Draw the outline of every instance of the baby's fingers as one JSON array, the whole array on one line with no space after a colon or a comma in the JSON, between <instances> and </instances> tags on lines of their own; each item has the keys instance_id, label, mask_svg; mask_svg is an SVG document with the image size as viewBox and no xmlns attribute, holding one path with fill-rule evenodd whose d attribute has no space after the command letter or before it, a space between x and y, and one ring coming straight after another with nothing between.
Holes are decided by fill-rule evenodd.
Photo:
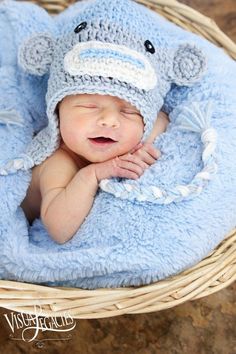
<instances>
[{"instance_id":1,"label":"baby's fingers","mask_svg":"<svg viewBox=\"0 0 236 354\"><path fill-rule=\"evenodd\" d=\"M128 153L132 154L136 152L138 150L143 146L143 143L139 143Z\"/></svg>"},{"instance_id":2,"label":"baby's fingers","mask_svg":"<svg viewBox=\"0 0 236 354\"><path fill-rule=\"evenodd\" d=\"M139 156L134 154L129 153L121 156L119 156L119 158L121 161L126 161L134 164L138 166L143 170L145 170L149 166L146 162L141 159L140 158Z\"/></svg>"},{"instance_id":3,"label":"baby's fingers","mask_svg":"<svg viewBox=\"0 0 236 354\"><path fill-rule=\"evenodd\" d=\"M132 155L134 155L141 159L144 162L149 165L150 165L156 162L156 161L161 155L160 151L158 149L154 148L152 144L145 143L142 148L141 148Z\"/></svg>"},{"instance_id":4,"label":"baby's fingers","mask_svg":"<svg viewBox=\"0 0 236 354\"><path fill-rule=\"evenodd\" d=\"M153 144L148 143L144 143L141 149L141 150L145 151L151 156L155 159L158 159L161 155L161 154L160 150L155 148L153 145Z\"/></svg>"},{"instance_id":5,"label":"baby's fingers","mask_svg":"<svg viewBox=\"0 0 236 354\"><path fill-rule=\"evenodd\" d=\"M125 159L124 155L122 159L122 157L116 157L115 162L117 167L121 168L121 169L129 171L134 173L139 177L142 175L146 168L141 166L140 165L140 164L135 163L133 158L133 162L131 157L130 160Z\"/></svg>"}]
</instances>

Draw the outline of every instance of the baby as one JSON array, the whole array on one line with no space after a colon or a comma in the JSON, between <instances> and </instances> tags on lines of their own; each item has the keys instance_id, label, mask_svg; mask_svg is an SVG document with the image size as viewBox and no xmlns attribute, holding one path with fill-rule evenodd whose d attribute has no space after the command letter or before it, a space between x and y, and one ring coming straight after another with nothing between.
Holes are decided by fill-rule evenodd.
<instances>
[{"instance_id":1,"label":"baby","mask_svg":"<svg viewBox=\"0 0 236 354\"><path fill-rule=\"evenodd\" d=\"M75 12L69 22L65 22L58 34L42 33L34 34L21 45L18 57L20 65L24 71L34 75L49 74L46 98L48 125L36 135L21 158L17 158L13 166L20 169L33 168L32 180L21 206L31 224L35 218L40 217L48 232L56 242L63 243L72 238L83 222L91 209L97 191L101 181L113 177L137 179L159 158L160 153L152 144L156 136L164 132L169 122L168 117L160 111L164 103L164 97L171 87L172 77L176 74L171 65L172 55L167 63L160 50L149 36L149 28L148 23L143 34L131 26L129 32L123 22L123 14L121 14L120 22L112 15L110 19L100 11L92 13L84 11L86 13ZM95 8L100 6L100 2L95 2Z\"/></svg>"},{"instance_id":2,"label":"baby","mask_svg":"<svg viewBox=\"0 0 236 354\"><path fill-rule=\"evenodd\" d=\"M95 94L73 94L63 98L56 110L59 119L60 135L61 140L59 148L49 157L45 161L33 168L32 173L32 180L21 206L31 224L35 218L40 217L50 236L57 242L62 244L72 238L88 214L93 204L100 180L115 177L138 179L150 165L154 163L160 156L160 151L154 148L152 144L156 136L164 132L169 122L167 115L163 111L159 113L152 130L144 143L140 143L145 129L143 119L138 109L126 101L115 96Z\"/></svg>"}]
</instances>

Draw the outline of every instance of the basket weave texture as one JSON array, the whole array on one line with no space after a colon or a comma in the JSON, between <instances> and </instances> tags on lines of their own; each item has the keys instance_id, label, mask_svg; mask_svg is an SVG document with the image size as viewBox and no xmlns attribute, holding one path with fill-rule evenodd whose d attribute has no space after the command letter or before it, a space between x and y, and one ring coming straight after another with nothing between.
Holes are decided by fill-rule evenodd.
<instances>
[{"instance_id":1,"label":"basket weave texture","mask_svg":"<svg viewBox=\"0 0 236 354\"><path fill-rule=\"evenodd\" d=\"M0 280L0 306L12 310L31 314L35 312L35 306L40 306L42 316L63 316L65 312L69 314L74 318L82 319L101 318L116 316L124 314L133 314L153 312L173 307L187 301L201 298L216 292L231 284L236 278L236 228L223 241L210 255L195 266L175 276L146 286L125 288L87 290L72 288L49 287L12 281ZM198 34L224 49L232 58L236 59L236 44L219 29L213 20L201 14L195 10L174 0L138 0L138 2L147 6L181 27ZM34 1L53 14L60 12L71 4L75 0L39 0Z\"/></svg>"}]
</instances>

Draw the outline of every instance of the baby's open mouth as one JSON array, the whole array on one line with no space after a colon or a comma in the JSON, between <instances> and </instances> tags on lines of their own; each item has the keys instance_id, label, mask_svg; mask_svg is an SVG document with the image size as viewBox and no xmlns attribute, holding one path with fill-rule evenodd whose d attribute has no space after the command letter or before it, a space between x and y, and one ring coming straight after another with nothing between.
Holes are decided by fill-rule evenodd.
<instances>
[{"instance_id":1,"label":"baby's open mouth","mask_svg":"<svg viewBox=\"0 0 236 354\"><path fill-rule=\"evenodd\" d=\"M109 144L117 142L118 141L114 140L111 138L100 136L102 137L89 138L89 140L95 143L99 144L103 144L107 143Z\"/></svg>"}]
</instances>

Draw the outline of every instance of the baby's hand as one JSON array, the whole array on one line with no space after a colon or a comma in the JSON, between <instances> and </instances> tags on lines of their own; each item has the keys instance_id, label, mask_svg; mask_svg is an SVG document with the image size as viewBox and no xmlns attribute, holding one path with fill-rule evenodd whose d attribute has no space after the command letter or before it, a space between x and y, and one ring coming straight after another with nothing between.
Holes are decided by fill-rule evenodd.
<instances>
[{"instance_id":1,"label":"baby's hand","mask_svg":"<svg viewBox=\"0 0 236 354\"><path fill-rule=\"evenodd\" d=\"M146 143L142 144L139 144L129 153L123 155L101 163L92 164L98 181L100 181L105 178L116 177L134 179L138 179L150 165L152 165L160 156L160 151L154 148L152 144Z\"/></svg>"},{"instance_id":2,"label":"baby's hand","mask_svg":"<svg viewBox=\"0 0 236 354\"><path fill-rule=\"evenodd\" d=\"M156 149L151 143L144 142L146 143L139 143L131 152L131 154L140 158L144 163L146 168L147 168L155 162L161 155L161 154L160 150Z\"/></svg>"}]
</instances>

